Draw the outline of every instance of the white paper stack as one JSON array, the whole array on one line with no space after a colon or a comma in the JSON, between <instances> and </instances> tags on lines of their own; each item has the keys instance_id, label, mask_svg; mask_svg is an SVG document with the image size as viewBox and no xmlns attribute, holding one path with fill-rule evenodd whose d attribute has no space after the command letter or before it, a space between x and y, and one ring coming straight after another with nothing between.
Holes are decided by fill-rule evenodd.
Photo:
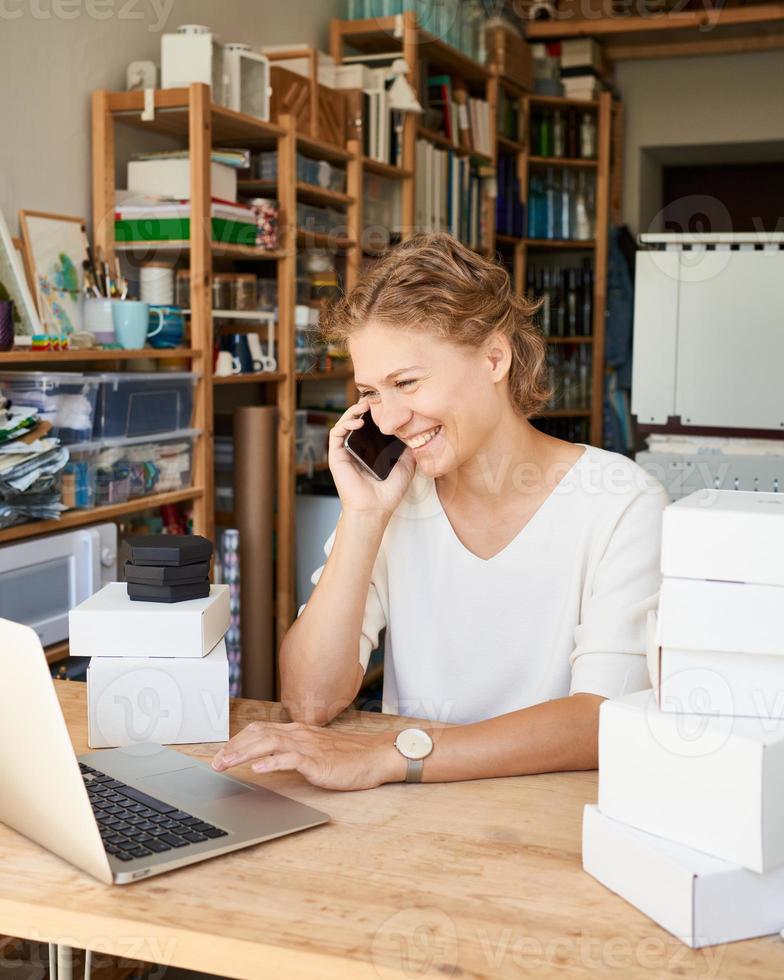
<instances>
[{"instance_id":1,"label":"white paper stack","mask_svg":"<svg viewBox=\"0 0 784 980\"><path fill-rule=\"evenodd\" d=\"M658 618L649 623L649 656L655 689L604 702L600 708L598 808L586 807L583 838L583 868L690 946L698 947L770 934L784 928L784 703L784 602L784 567L780 558L784 541L784 495L702 490L670 506L664 514L662 556L663 583Z\"/></svg>"},{"instance_id":2,"label":"white paper stack","mask_svg":"<svg viewBox=\"0 0 784 980\"><path fill-rule=\"evenodd\" d=\"M126 582L111 583L69 612L69 643L71 656L91 656L87 674L88 720L88 745L92 748L115 747L141 742L177 744L227 741L229 734L229 691L228 662L224 636L230 625L229 586L212 584L209 597L173 603L131 601L127 594Z\"/></svg>"}]
</instances>

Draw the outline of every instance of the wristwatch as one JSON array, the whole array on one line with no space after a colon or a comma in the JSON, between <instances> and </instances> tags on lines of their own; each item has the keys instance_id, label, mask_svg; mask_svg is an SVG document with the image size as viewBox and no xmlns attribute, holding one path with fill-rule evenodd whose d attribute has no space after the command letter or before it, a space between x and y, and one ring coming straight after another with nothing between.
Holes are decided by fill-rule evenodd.
<instances>
[{"instance_id":1,"label":"wristwatch","mask_svg":"<svg viewBox=\"0 0 784 980\"><path fill-rule=\"evenodd\" d=\"M433 750L433 742L429 734L421 729L410 728L402 731L397 735L394 744L397 749L407 760L406 782L421 782L423 767L423 761Z\"/></svg>"}]
</instances>

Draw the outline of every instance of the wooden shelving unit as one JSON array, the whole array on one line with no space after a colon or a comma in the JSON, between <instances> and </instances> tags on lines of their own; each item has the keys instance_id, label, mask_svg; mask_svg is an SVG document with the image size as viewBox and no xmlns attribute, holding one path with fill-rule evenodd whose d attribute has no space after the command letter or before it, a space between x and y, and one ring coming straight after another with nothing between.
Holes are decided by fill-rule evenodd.
<instances>
[{"instance_id":1,"label":"wooden shelving unit","mask_svg":"<svg viewBox=\"0 0 784 980\"><path fill-rule=\"evenodd\" d=\"M203 432L195 448L193 479L199 491L194 500L194 530L213 539L215 528L213 456L215 386L252 386L259 389L265 403L276 404L278 411L277 476L277 552L275 608L278 641L286 630L293 601L294 575L293 527L294 411L293 326L295 286L295 238L293 197L295 138L292 119L283 116L277 125L214 105L207 85L195 84L185 88L155 91L153 119L143 119L144 95L140 92L95 92L93 96L93 195L94 239L111 261L116 251L147 258L163 255L186 259L190 273L190 332L193 349L211 352L209 357L201 357L201 371L195 394L194 426ZM191 173L191 238L187 241L116 245L114 233L115 127L122 124L149 132L176 136L188 147ZM215 260L275 265L278 285L278 371L215 378L212 371L213 315L210 289ZM278 184L265 185L265 191L274 191L281 204L280 247L274 250L211 241L210 153L214 145L276 151L278 155ZM233 311L217 311L238 321L237 329L243 329L242 317ZM113 516L104 509L88 512L93 520ZM151 498L143 503L156 504Z\"/></svg>"},{"instance_id":2,"label":"wooden shelving unit","mask_svg":"<svg viewBox=\"0 0 784 980\"><path fill-rule=\"evenodd\" d=\"M532 21L526 27L526 38L532 43L579 37L592 37L600 42L606 56L610 61L770 50L784 47L784 4L775 2L728 7L717 5L710 9L649 12L644 15L588 18L572 18Z\"/></svg>"},{"instance_id":3,"label":"wooden shelving unit","mask_svg":"<svg viewBox=\"0 0 784 980\"><path fill-rule=\"evenodd\" d=\"M589 442L601 446L604 367L604 324L606 300L607 249L610 214L610 164L612 117L613 108L610 93L605 93L597 100L578 100L536 95L526 92L515 82L494 69L489 91L491 100L497 107L501 89L505 89L507 97L517 101L525 130L520 140L511 140L503 136L497 139L495 161L500 153L515 155L523 202L527 204L530 174L551 167L579 170L595 175L596 184L595 207L596 238L589 240L567 240L536 239L496 233L494 240L498 251L509 253L509 264L517 294L525 293L527 267L533 256L584 253L593 257L594 286L591 336L571 337L546 337L548 345L591 344L591 409L558 409L541 412L541 418L588 418L590 422ZM597 113L597 159L577 159L535 156L529 153L531 114L535 108L566 109L572 107Z\"/></svg>"}]
</instances>

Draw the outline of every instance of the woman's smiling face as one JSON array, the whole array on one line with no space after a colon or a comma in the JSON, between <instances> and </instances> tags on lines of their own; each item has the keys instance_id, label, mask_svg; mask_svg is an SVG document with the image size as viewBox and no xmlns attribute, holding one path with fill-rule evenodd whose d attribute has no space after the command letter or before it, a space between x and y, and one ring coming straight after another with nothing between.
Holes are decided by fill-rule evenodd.
<instances>
[{"instance_id":1,"label":"woman's smiling face","mask_svg":"<svg viewBox=\"0 0 784 980\"><path fill-rule=\"evenodd\" d=\"M348 346L360 395L367 397L373 419L383 433L395 435L411 447L418 466L429 477L442 476L475 456L498 420L507 394L498 383L498 368L485 353L443 340L426 329L402 329L371 322L350 335Z\"/></svg>"}]
</instances>

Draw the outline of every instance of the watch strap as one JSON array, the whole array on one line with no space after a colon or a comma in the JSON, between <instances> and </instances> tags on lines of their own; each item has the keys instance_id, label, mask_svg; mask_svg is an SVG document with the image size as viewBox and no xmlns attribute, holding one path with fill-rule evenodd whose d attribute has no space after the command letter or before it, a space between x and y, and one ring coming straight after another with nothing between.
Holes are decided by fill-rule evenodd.
<instances>
[{"instance_id":1,"label":"watch strap","mask_svg":"<svg viewBox=\"0 0 784 980\"><path fill-rule=\"evenodd\" d=\"M406 783L419 783L422 779L424 764L424 759L407 759L407 764Z\"/></svg>"}]
</instances>

